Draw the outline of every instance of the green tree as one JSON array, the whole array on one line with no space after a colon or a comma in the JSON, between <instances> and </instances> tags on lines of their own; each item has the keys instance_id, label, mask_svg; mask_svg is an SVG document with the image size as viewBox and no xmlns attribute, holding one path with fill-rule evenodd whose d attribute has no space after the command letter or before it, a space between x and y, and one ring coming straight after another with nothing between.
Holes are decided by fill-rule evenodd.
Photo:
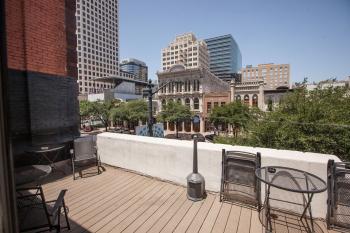
<instances>
[{"instance_id":1,"label":"green tree","mask_svg":"<svg viewBox=\"0 0 350 233\"><path fill-rule=\"evenodd\" d=\"M140 121L146 121L148 116L148 110L146 101L142 100L135 100L128 102L119 104L119 105L111 110L110 118L115 122L117 121L121 122L126 121L128 122L129 128L134 128L134 126L139 124L137 123Z\"/></svg>"},{"instance_id":2,"label":"green tree","mask_svg":"<svg viewBox=\"0 0 350 233\"><path fill-rule=\"evenodd\" d=\"M111 109L110 118L110 120L116 123L122 124L124 121L128 121L128 113L127 104L126 102L122 102L117 106Z\"/></svg>"},{"instance_id":3,"label":"green tree","mask_svg":"<svg viewBox=\"0 0 350 233\"><path fill-rule=\"evenodd\" d=\"M99 119L105 127L105 130L108 131L109 122L111 110L116 107L119 103L119 101L115 100L111 100L113 101L98 101L94 102L82 101L80 103L80 113L82 117L83 115L85 119Z\"/></svg>"},{"instance_id":4,"label":"green tree","mask_svg":"<svg viewBox=\"0 0 350 233\"><path fill-rule=\"evenodd\" d=\"M346 160L350 160L350 92L349 88L338 88L316 89L312 91L307 91L305 87L301 87L288 94L274 110L273 112L268 112L263 118L259 120L259 124L255 124L250 130L249 137L239 143L246 145L250 145L264 147L314 152L332 154L336 155Z\"/></svg>"},{"instance_id":5,"label":"green tree","mask_svg":"<svg viewBox=\"0 0 350 233\"><path fill-rule=\"evenodd\" d=\"M130 126L130 123L133 129L136 125L138 125L139 120L140 121L146 121L148 117L148 109L147 102L143 100L135 100L127 103L127 118Z\"/></svg>"},{"instance_id":6,"label":"green tree","mask_svg":"<svg viewBox=\"0 0 350 233\"><path fill-rule=\"evenodd\" d=\"M163 108L161 112L159 113L157 117L159 121L166 122L172 122L176 124L176 138L178 138L178 133L179 123L183 121L191 119L192 115L192 114L189 107L177 102L171 101L169 101Z\"/></svg>"},{"instance_id":7,"label":"green tree","mask_svg":"<svg viewBox=\"0 0 350 233\"><path fill-rule=\"evenodd\" d=\"M250 109L247 105L243 104L239 100L222 106L214 108L212 112L209 117L209 121L215 124L222 124L231 125L233 129L233 134L236 138L240 132L248 128L248 127L259 114L259 110L255 108Z\"/></svg>"}]
</instances>

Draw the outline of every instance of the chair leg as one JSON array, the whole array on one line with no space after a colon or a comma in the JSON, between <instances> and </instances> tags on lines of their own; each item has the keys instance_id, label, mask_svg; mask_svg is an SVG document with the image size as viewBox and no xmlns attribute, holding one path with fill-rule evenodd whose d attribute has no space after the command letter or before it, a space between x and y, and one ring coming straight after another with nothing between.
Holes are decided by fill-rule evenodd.
<instances>
[{"instance_id":1,"label":"chair leg","mask_svg":"<svg viewBox=\"0 0 350 233\"><path fill-rule=\"evenodd\" d=\"M77 179L75 177L75 166L73 158L72 160L72 166L73 180Z\"/></svg>"},{"instance_id":2,"label":"chair leg","mask_svg":"<svg viewBox=\"0 0 350 233\"><path fill-rule=\"evenodd\" d=\"M61 229L60 223L61 219L60 218L61 212L61 208L59 208L58 213L57 222L58 220L56 228L56 232L59 233Z\"/></svg>"},{"instance_id":3,"label":"chair leg","mask_svg":"<svg viewBox=\"0 0 350 233\"><path fill-rule=\"evenodd\" d=\"M98 174L101 174L101 169L100 171L101 165L100 161L97 157L96 163L98 171Z\"/></svg>"},{"instance_id":4,"label":"chair leg","mask_svg":"<svg viewBox=\"0 0 350 233\"><path fill-rule=\"evenodd\" d=\"M66 222L66 224L69 231L70 229L70 225L68 217L67 208L65 204L65 202L63 199L63 206Z\"/></svg>"}]
</instances>

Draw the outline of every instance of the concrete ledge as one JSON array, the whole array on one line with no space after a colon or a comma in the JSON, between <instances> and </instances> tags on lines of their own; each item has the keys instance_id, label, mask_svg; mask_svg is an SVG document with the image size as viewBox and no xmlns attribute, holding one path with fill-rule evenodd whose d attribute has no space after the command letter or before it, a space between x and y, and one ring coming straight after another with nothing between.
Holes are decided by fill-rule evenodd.
<instances>
[{"instance_id":1,"label":"concrete ledge","mask_svg":"<svg viewBox=\"0 0 350 233\"><path fill-rule=\"evenodd\" d=\"M186 177L192 170L193 141L181 141L172 139L156 138L113 133L102 133L97 136L97 144L100 157L102 162L111 165L139 172L143 174L174 182L182 185L186 185ZM329 159L340 161L338 157L331 155L293 151L251 147L235 146L198 142L198 153L199 171L205 178L207 190L220 192L221 174L222 149L231 150L239 150L254 153L261 152L262 158L262 166L266 166L270 165L291 167L307 171L320 177L326 181L327 177L327 163ZM326 207L327 192L315 195L312 203L313 211L313 216L325 219L327 206ZM297 197L293 194L276 191L276 197L291 198L296 201L300 201L302 197ZM285 204L275 203L274 205L278 207L290 208L296 211L300 211L300 208L296 209ZM262 192L264 195L264 185L262 185Z\"/></svg>"}]
</instances>

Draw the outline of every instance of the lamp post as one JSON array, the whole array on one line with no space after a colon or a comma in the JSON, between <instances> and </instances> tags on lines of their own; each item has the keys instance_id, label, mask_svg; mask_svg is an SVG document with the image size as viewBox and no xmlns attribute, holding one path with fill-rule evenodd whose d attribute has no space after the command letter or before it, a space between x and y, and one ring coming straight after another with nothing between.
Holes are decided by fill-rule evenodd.
<instances>
[{"instance_id":1,"label":"lamp post","mask_svg":"<svg viewBox=\"0 0 350 233\"><path fill-rule=\"evenodd\" d=\"M154 93L152 93L152 82L150 79L147 86L148 102L148 122L149 136L152 137L153 137L153 116L152 101L152 97Z\"/></svg>"}]
</instances>

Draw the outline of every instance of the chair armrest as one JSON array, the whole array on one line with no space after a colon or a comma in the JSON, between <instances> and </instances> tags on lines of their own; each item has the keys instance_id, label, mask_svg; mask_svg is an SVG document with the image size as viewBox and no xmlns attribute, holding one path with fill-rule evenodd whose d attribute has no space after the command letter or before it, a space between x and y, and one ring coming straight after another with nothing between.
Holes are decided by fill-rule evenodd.
<instances>
[{"instance_id":1,"label":"chair armrest","mask_svg":"<svg viewBox=\"0 0 350 233\"><path fill-rule=\"evenodd\" d=\"M40 196L40 193L35 193L37 194L33 194L21 195L17 196L17 199L27 199L25 198Z\"/></svg>"},{"instance_id":2,"label":"chair armrest","mask_svg":"<svg viewBox=\"0 0 350 233\"><path fill-rule=\"evenodd\" d=\"M32 186L34 187L26 187L20 188L16 188L16 191L24 191L37 190L41 188L37 186Z\"/></svg>"},{"instance_id":3,"label":"chair armrest","mask_svg":"<svg viewBox=\"0 0 350 233\"><path fill-rule=\"evenodd\" d=\"M55 202L54 206L51 212L51 216L53 217L53 222L56 222L56 220L58 217L58 216L60 213L61 207L62 209L65 193L67 192L66 188L65 190L61 190L57 199ZM52 202L54 201L49 201Z\"/></svg>"}]
</instances>

